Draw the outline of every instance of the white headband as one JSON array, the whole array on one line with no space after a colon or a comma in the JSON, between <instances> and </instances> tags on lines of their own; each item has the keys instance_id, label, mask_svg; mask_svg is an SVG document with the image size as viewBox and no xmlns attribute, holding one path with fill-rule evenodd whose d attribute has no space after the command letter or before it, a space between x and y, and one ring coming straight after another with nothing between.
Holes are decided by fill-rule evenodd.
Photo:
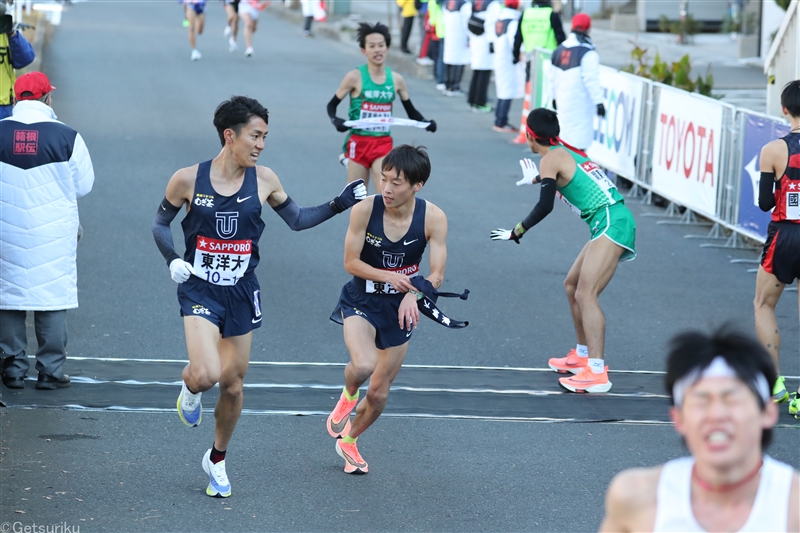
<instances>
[{"instance_id":1,"label":"white headband","mask_svg":"<svg viewBox=\"0 0 800 533\"><path fill-rule=\"evenodd\" d=\"M713 377L731 377L739 380L739 377L733 369L722 356L717 356L712 360L711 364L702 371L698 367L682 378L676 381L673 386L673 402L676 407L680 407L682 403L687 390L701 379ZM753 377L753 381L747 384L766 404L770 398L769 388L766 377L760 372Z\"/></svg>"}]
</instances>

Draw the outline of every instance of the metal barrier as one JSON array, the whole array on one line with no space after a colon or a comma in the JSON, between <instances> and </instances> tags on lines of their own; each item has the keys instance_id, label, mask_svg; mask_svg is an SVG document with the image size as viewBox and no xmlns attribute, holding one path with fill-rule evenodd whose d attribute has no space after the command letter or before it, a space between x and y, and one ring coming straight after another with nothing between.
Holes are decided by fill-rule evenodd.
<instances>
[{"instance_id":1,"label":"metal barrier","mask_svg":"<svg viewBox=\"0 0 800 533\"><path fill-rule=\"evenodd\" d=\"M757 204L758 155L764 144L789 132L788 123L781 120L603 66L601 66L601 82L605 95L606 118L596 118L594 141L587 152L595 162L633 183L629 197L640 197L649 204L653 193L670 201L665 213L652 215L669 218L658 222L662 224L711 225L708 234L685 237L724 241L719 244L704 242L703 247L748 248L741 237L764 243L770 214L759 211ZM551 51L536 50L531 63L533 85L531 99L533 109L540 103L549 104L547 81L542 79L548 68L541 63L550 61ZM636 149L632 149L633 138L625 137L626 133L637 136ZM709 222L698 220L694 214L699 214ZM681 216L679 207L686 208Z\"/></svg>"}]
</instances>

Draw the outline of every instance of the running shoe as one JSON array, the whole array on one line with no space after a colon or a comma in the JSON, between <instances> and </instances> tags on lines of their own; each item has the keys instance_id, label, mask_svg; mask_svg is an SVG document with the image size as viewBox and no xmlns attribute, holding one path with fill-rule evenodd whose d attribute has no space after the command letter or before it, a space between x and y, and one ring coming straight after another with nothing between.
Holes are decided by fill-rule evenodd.
<instances>
[{"instance_id":1,"label":"running shoe","mask_svg":"<svg viewBox=\"0 0 800 533\"><path fill-rule=\"evenodd\" d=\"M309 30L304 30L303 35L306 38L310 38L314 37L314 34Z\"/></svg>"},{"instance_id":2,"label":"running shoe","mask_svg":"<svg viewBox=\"0 0 800 533\"><path fill-rule=\"evenodd\" d=\"M341 153L340 155L339 153L339 163L346 168L348 167L349 160L345 154Z\"/></svg>"},{"instance_id":3,"label":"running shoe","mask_svg":"<svg viewBox=\"0 0 800 533\"><path fill-rule=\"evenodd\" d=\"M457 89L455 90L445 90L444 92L445 96L452 97L462 97L466 94L462 91Z\"/></svg>"},{"instance_id":4,"label":"running shoe","mask_svg":"<svg viewBox=\"0 0 800 533\"><path fill-rule=\"evenodd\" d=\"M226 25L224 31L224 37L228 38L229 37L232 35L232 30L230 26L228 25Z\"/></svg>"},{"instance_id":5,"label":"running shoe","mask_svg":"<svg viewBox=\"0 0 800 533\"><path fill-rule=\"evenodd\" d=\"M435 89L439 90L440 91L445 91L446 89L446 85L443 83L438 83L437 85L436 83Z\"/></svg>"},{"instance_id":6,"label":"running shoe","mask_svg":"<svg viewBox=\"0 0 800 533\"><path fill-rule=\"evenodd\" d=\"M415 60L417 64L421 65L422 66L429 66L434 65L435 62L430 58L428 57L420 57Z\"/></svg>"},{"instance_id":7,"label":"running shoe","mask_svg":"<svg viewBox=\"0 0 800 533\"><path fill-rule=\"evenodd\" d=\"M608 378L608 366L604 367L604 371L600 374L596 374L587 366L584 370L577 375L558 379L561 386L572 392L581 393L600 393L609 391L612 385Z\"/></svg>"},{"instance_id":8,"label":"running shoe","mask_svg":"<svg viewBox=\"0 0 800 533\"><path fill-rule=\"evenodd\" d=\"M184 19L182 24L184 28L188 28L189 26L189 21L186 19Z\"/></svg>"},{"instance_id":9,"label":"running shoe","mask_svg":"<svg viewBox=\"0 0 800 533\"><path fill-rule=\"evenodd\" d=\"M248 57L252 57L254 51L252 47L248 47L245 51L245 56Z\"/></svg>"},{"instance_id":10,"label":"running shoe","mask_svg":"<svg viewBox=\"0 0 800 533\"><path fill-rule=\"evenodd\" d=\"M231 486L228 479L225 468L225 459L215 464L210 461L211 448L203 455L202 465L205 473L209 475L209 483L206 489L207 496L227 498L231 495Z\"/></svg>"},{"instance_id":11,"label":"running shoe","mask_svg":"<svg viewBox=\"0 0 800 533\"><path fill-rule=\"evenodd\" d=\"M493 131L503 133L518 133L519 130L511 125L499 126L494 125L492 128Z\"/></svg>"},{"instance_id":12,"label":"running shoe","mask_svg":"<svg viewBox=\"0 0 800 533\"><path fill-rule=\"evenodd\" d=\"M335 408L328 418L326 423L329 434L333 437L338 439L348 434L351 426L350 421L350 414L358 402L358 398L349 401L345 396L343 391Z\"/></svg>"},{"instance_id":13,"label":"running shoe","mask_svg":"<svg viewBox=\"0 0 800 533\"><path fill-rule=\"evenodd\" d=\"M202 58L202 54L197 49L193 49L191 53L191 59L192 61L196 61Z\"/></svg>"},{"instance_id":14,"label":"running shoe","mask_svg":"<svg viewBox=\"0 0 800 533\"><path fill-rule=\"evenodd\" d=\"M337 440L335 445L336 451L345 461L344 472L350 474L364 474L368 473L368 465L360 455L358 451L356 443L345 443L340 440Z\"/></svg>"},{"instance_id":15,"label":"running shoe","mask_svg":"<svg viewBox=\"0 0 800 533\"><path fill-rule=\"evenodd\" d=\"M234 38L230 37L228 41L229 47L229 52L233 52L233 51L237 50L238 47L236 42Z\"/></svg>"},{"instance_id":16,"label":"running shoe","mask_svg":"<svg viewBox=\"0 0 800 533\"><path fill-rule=\"evenodd\" d=\"M493 110L491 106L487 105L480 106L476 105L470 107L472 107L472 112L477 113L488 113L492 111Z\"/></svg>"},{"instance_id":17,"label":"running shoe","mask_svg":"<svg viewBox=\"0 0 800 533\"><path fill-rule=\"evenodd\" d=\"M788 408L789 414L794 416L795 418L800 419L800 393L793 393L794 397L789 404Z\"/></svg>"},{"instance_id":18,"label":"running shoe","mask_svg":"<svg viewBox=\"0 0 800 533\"><path fill-rule=\"evenodd\" d=\"M201 393L196 394L193 400L192 395L188 390L184 382L177 401L177 409L180 417L184 424L190 427L198 426L202 420L202 416Z\"/></svg>"},{"instance_id":19,"label":"running shoe","mask_svg":"<svg viewBox=\"0 0 800 533\"><path fill-rule=\"evenodd\" d=\"M551 369L559 373L570 373L577 374L583 371L588 365L588 357L584 358L578 356L575 348L572 348L565 358L552 358L548 360L548 364Z\"/></svg>"},{"instance_id":20,"label":"running shoe","mask_svg":"<svg viewBox=\"0 0 800 533\"><path fill-rule=\"evenodd\" d=\"M785 378L782 376L778 376L775 385L773 389L772 398L775 403L781 403L785 402L789 400L789 394L785 386Z\"/></svg>"}]
</instances>

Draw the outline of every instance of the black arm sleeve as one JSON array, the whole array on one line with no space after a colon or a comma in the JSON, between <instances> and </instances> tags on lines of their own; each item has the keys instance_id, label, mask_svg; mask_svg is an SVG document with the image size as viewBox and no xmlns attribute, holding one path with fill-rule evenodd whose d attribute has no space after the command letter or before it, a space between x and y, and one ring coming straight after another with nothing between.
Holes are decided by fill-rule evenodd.
<instances>
[{"instance_id":1,"label":"black arm sleeve","mask_svg":"<svg viewBox=\"0 0 800 533\"><path fill-rule=\"evenodd\" d=\"M425 120L424 118L418 110L416 110L410 99L406 100L401 100L403 106L407 114L408 118L417 121L424 122Z\"/></svg>"},{"instance_id":2,"label":"black arm sleeve","mask_svg":"<svg viewBox=\"0 0 800 533\"><path fill-rule=\"evenodd\" d=\"M516 61L520 54L523 42L522 31L522 20L520 19L514 39L513 52L513 59Z\"/></svg>"},{"instance_id":3,"label":"black arm sleeve","mask_svg":"<svg viewBox=\"0 0 800 533\"><path fill-rule=\"evenodd\" d=\"M759 194L758 203L759 207L762 211L767 212L775 207L774 187L775 183L775 172L766 173L768 172L761 172L759 184Z\"/></svg>"},{"instance_id":4,"label":"black arm sleeve","mask_svg":"<svg viewBox=\"0 0 800 533\"><path fill-rule=\"evenodd\" d=\"M273 209L285 222L289 228L295 231L299 231L313 227L333 217L336 213L329 202L318 206L310 207L302 207L298 205L288 196L287 200Z\"/></svg>"},{"instance_id":5,"label":"black arm sleeve","mask_svg":"<svg viewBox=\"0 0 800 533\"><path fill-rule=\"evenodd\" d=\"M538 223L552 211L554 204L556 189L556 180L552 178L544 178L541 182L541 188L539 201L531 212L521 223L523 227L526 231Z\"/></svg>"},{"instance_id":6,"label":"black arm sleeve","mask_svg":"<svg viewBox=\"0 0 800 533\"><path fill-rule=\"evenodd\" d=\"M554 31L556 40L558 44L560 44L567 39L563 28L563 24L559 13L553 11L551 14L551 25Z\"/></svg>"},{"instance_id":7,"label":"black arm sleeve","mask_svg":"<svg viewBox=\"0 0 800 533\"><path fill-rule=\"evenodd\" d=\"M174 248L172 232L171 233L170 224L181 208L173 206L165 197L162 201L153 220L151 228L157 246L168 265L175 259L181 258L176 252Z\"/></svg>"},{"instance_id":8,"label":"black arm sleeve","mask_svg":"<svg viewBox=\"0 0 800 533\"><path fill-rule=\"evenodd\" d=\"M341 100L334 94L333 98L329 102L327 105L327 110L328 116L332 119L336 117L336 110Z\"/></svg>"}]
</instances>

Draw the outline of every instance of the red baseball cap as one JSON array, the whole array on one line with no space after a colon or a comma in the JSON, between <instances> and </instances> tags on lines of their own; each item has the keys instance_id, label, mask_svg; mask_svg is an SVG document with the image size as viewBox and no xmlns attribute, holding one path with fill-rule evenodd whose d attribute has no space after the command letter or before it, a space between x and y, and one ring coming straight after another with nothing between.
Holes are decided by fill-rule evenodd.
<instances>
[{"instance_id":1,"label":"red baseball cap","mask_svg":"<svg viewBox=\"0 0 800 533\"><path fill-rule=\"evenodd\" d=\"M43 72L31 72L18 77L14 86L15 96L18 101L23 100L37 100L57 88L50 84L48 77ZM32 93L27 95L23 96L24 93Z\"/></svg>"},{"instance_id":2,"label":"red baseball cap","mask_svg":"<svg viewBox=\"0 0 800 533\"><path fill-rule=\"evenodd\" d=\"M591 27L591 19L589 15L585 13L578 13L573 17L572 22L572 31L584 32L588 31Z\"/></svg>"}]
</instances>

